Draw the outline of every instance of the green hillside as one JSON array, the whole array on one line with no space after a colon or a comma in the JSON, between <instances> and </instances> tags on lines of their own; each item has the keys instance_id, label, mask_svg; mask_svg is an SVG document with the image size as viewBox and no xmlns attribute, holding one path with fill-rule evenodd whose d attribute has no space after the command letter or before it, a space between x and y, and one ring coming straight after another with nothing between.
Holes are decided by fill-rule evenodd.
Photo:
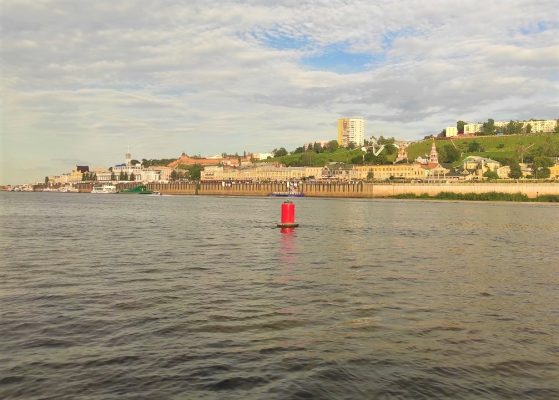
<instances>
[{"instance_id":1,"label":"green hillside","mask_svg":"<svg viewBox=\"0 0 559 400\"><path fill-rule=\"evenodd\" d=\"M553 157L559 157L559 134L540 134L536 135L525 135L493 136L460 138L446 139L438 139L435 141L438 153L444 152L444 148L447 146L455 147L461 154L461 159L471 155L477 155L494 159L501 162L516 158L519 159L523 157L529 160L537 155L543 155ZM419 156L424 156L429 154L433 141L429 139L411 144L408 148L408 159L413 160Z\"/></svg>"},{"instance_id":2,"label":"green hillside","mask_svg":"<svg viewBox=\"0 0 559 400\"><path fill-rule=\"evenodd\" d=\"M342 148L340 148L332 152L326 151L319 153L312 151L301 153L290 154L285 156L266 160L268 162L278 162L288 166L323 166L331 162L336 162L351 163L354 158L361 156L365 153L359 149L350 150ZM387 155L387 159L391 162L395 159L395 155Z\"/></svg>"},{"instance_id":3,"label":"green hillside","mask_svg":"<svg viewBox=\"0 0 559 400\"><path fill-rule=\"evenodd\" d=\"M536 134L528 135L489 136L446 139L435 139L440 162L451 162L457 167L465 157L473 155L487 157L508 165L514 160L532 161L535 156L559 157L559 134ZM353 163L365 154L359 149L349 150L342 147L334 151L325 150L319 153L312 151L294 153L266 160L266 162L277 162L289 166L323 166L331 162ZM408 158L411 162L419 156L428 157L432 144L432 139L428 139L411 144L408 148ZM391 163L395 160L396 152L389 154L385 151L381 154L382 162L379 158L374 162L365 161L365 163ZM453 156L448 155L453 152Z\"/></svg>"}]
</instances>

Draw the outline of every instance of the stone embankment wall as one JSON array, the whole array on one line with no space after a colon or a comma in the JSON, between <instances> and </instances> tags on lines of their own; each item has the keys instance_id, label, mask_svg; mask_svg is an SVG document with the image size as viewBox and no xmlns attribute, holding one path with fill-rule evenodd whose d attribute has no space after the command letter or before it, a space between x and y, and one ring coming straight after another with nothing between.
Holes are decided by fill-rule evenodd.
<instances>
[{"instance_id":1,"label":"stone embankment wall","mask_svg":"<svg viewBox=\"0 0 559 400\"><path fill-rule=\"evenodd\" d=\"M433 196L441 192L466 193L485 193L490 192L513 193L521 193L533 198L543 195L559 195L559 183L517 183L513 182L507 183L370 183L359 182L355 183L300 183L299 190L307 197L336 197L359 198L378 198L394 196L402 194L412 194L419 195L426 194ZM275 193L288 191L285 183L276 182L270 183L234 183L208 182L199 184L193 183L172 183L164 184L156 183L146 184L149 190L158 191L163 194L241 196L265 196ZM137 183L117 184L117 189L121 190L135 187ZM87 192L91 191L91 184L79 184L80 191Z\"/></svg>"},{"instance_id":2,"label":"stone embankment wall","mask_svg":"<svg viewBox=\"0 0 559 400\"><path fill-rule=\"evenodd\" d=\"M193 195L197 194L197 183L187 183L183 182L181 183L170 183L166 184L154 183L150 183L146 185L149 191L158 191L164 194L172 194Z\"/></svg>"},{"instance_id":3,"label":"stone embankment wall","mask_svg":"<svg viewBox=\"0 0 559 400\"><path fill-rule=\"evenodd\" d=\"M233 184L228 182L224 184L221 182L206 182L199 185L198 194L203 195L221 195L225 196L229 195L236 196L266 196L276 192L287 192L287 187L285 183L276 182L270 183L237 183Z\"/></svg>"},{"instance_id":4,"label":"stone embankment wall","mask_svg":"<svg viewBox=\"0 0 559 400\"><path fill-rule=\"evenodd\" d=\"M521 193L526 195L530 198L535 198L542 195L559 195L559 183L443 183L396 183L392 184L388 183L363 183L351 183L339 184L321 183L303 184L303 194L308 197L351 197L364 198L387 197L403 194L412 194L419 195L426 194L433 196L442 192L465 193L486 193L491 192L512 193Z\"/></svg>"}]
</instances>

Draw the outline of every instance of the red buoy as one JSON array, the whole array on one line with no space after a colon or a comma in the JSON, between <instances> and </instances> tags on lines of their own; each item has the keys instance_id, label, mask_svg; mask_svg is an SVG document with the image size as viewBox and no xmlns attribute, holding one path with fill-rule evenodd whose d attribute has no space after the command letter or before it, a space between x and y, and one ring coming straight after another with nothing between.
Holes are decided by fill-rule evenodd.
<instances>
[{"instance_id":1,"label":"red buoy","mask_svg":"<svg viewBox=\"0 0 559 400\"><path fill-rule=\"evenodd\" d=\"M295 204L288 200L283 202L281 208L281 223L276 225L279 227L282 228L293 228L299 226L295 221Z\"/></svg>"}]
</instances>

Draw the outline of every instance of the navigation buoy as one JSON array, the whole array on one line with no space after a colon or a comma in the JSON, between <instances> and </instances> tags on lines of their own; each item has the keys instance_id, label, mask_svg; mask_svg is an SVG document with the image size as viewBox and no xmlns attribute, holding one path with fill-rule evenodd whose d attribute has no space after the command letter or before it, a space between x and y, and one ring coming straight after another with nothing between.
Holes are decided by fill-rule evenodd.
<instances>
[{"instance_id":1,"label":"navigation buoy","mask_svg":"<svg viewBox=\"0 0 559 400\"><path fill-rule=\"evenodd\" d=\"M299 224L295 223L295 204L288 200L283 202L281 208L281 223L277 224L277 227L282 228L294 228L299 226Z\"/></svg>"}]
</instances>

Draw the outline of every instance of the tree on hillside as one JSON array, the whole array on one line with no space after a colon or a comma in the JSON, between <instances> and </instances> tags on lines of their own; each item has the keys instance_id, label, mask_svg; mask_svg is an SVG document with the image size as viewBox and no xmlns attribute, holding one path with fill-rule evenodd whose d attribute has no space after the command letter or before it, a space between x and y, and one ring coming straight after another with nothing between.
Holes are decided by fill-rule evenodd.
<instances>
[{"instance_id":1,"label":"tree on hillside","mask_svg":"<svg viewBox=\"0 0 559 400\"><path fill-rule=\"evenodd\" d=\"M543 143L537 147L533 148L530 152L530 156L534 157L539 156L555 157L559 157L559 142L553 140L551 136L545 138Z\"/></svg>"},{"instance_id":2,"label":"tree on hillside","mask_svg":"<svg viewBox=\"0 0 559 400\"><path fill-rule=\"evenodd\" d=\"M327 147L330 152L334 152L335 151L339 148L339 144L338 144L337 140L332 140L328 142Z\"/></svg>"},{"instance_id":3,"label":"tree on hillside","mask_svg":"<svg viewBox=\"0 0 559 400\"><path fill-rule=\"evenodd\" d=\"M504 130L505 135L506 134L522 134L523 124L522 122L514 121L511 120L506 126Z\"/></svg>"},{"instance_id":4,"label":"tree on hillside","mask_svg":"<svg viewBox=\"0 0 559 400\"><path fill-rule=\"evenodd\" d=\"M516 162L512 162L510 166L510 170L509 177L513 179L518 179L522 177L522 172L519 163L515 161Z\"/></svg>"},{"instance_id":5,"label":"tree on hillside","mask_svg":"<svg viewBox=\"0 0 559 400\"><path fill-rule=\"evenodd\" d=\"M178 174L176 170L172 170L171 174L170 175L170 180L172 181L176 181L178 178Z\"/></svg>"},{"instance_id":6,"label":"tree on hillside","mask_svg":"<svg viewBox=\"0 0 559 400\"><path fill-rule=\"evenodd\" d=\"M468 144L468 147L467 152L471 153L476 152L483 152L484 150L483 146L478 142L474 140Z\"/></svg>"},{"instance_id":7,"label":"tree on hillside","mask_svg":"<svg viewBox=\"0 0 559 400\"><path fill-rule=\"evenodd\" d=\"M488 170L482 175L486 178L490 180L496 179L500 179L499 178L498 174L494 171Z\"/></svg>"},{"instance_id":8,"label":"tree on hillside","mask_svg":"<svg viewBox=\"0 0 559 400\"><path fill-rule=\"evenodd\" d=\"M496 134L494 120L492 119L488 119L488 121L483 123L483 131L484 135L494 135Z\"/></svg>"},{"instance_id":9,"label":"tree on hillside","mask_svg":"<svg viewBox=\"0 0 559 400\"><path fill-rule=\"evenodd\" d=\"M194 165L189 166L188 171L190 178L190 179L195 180L200 180L201 176L201 173L203 169L202 165L198 164L194 164Z\"/></svg>"},{"instance_id":10,"label":"tree on hillside","mask_svg":"<svg viewBox=\"0 0 559 400\"><path fill-rule=\"evenodd\" d=\"M465 122L461 120L460 120L458 121L457 122L457 130L459 134L463 134L464 132L464 128Z\"/></svg>"},{"instance_id":11,"label":"tree on hillside","mask_svg":"<svg viewBox=\"0 0 559 400\"><path fill-rule=\"evenodd\" d=\"M437 136L438 138L442 138L446 137L446 129L443 129Z\"/></svg>"},{"instance_id":12,"label":"tree on hillside","mask_svg":"<svg viewBox=\"0 0 559 400\"><path fill-rule=\"evenodd\" d=\"M443 147L439 152L439 160L444 163L453 163L460 159L461 154L459 150L454 147L453 145L448 144L443 146Z\"/></svg>"},{"instance_id":13,"label":"tree on hillside","mask_svg":"<svg viewBox=\"0 0 559 400\"><path fill-rule=\"evenodd\" d=\"M533 174L536 179L542 179L550 177L550 172L549 167L553 166L553 159L549 157L543 156L538 156L534 158L533 167Z\"/></svg>"},{"instance_id":14,"label":"tree on hillside","mask_svg":"<svg viewBox=\"0 0 559 400\"><path fill-rule=\"evenodd\" d=\"M316 153L313 151L302 153L300 161L303 167L304 166L312 166L315 164L316 160Z\"/></svg>"},{"instance_id":15,"label":"tree on hillside","mask_svg":"<svg viewBox=\"0 0 559 400\"><path fill-rule=\"evenodd\" d=\"M292 154L297 154L302 153L304 152L304 148L301 146L302 147L297 147L293 152Z\"/></svg>"},{"instance_id":16,"label":"tree on hillside","mask_svg":"<svg viewBox=\"0 0 559 400\"><path fill-rule=\"evenodd\" d=\"M350 163L355 165L359 165L363 164L364 160L364 156L362 155L356 155L351 159Z\"/></svg>"},{"instance_id":17,"label":"tree on hillside","mask_svg":"<svg viewBox=\"0 0 559 400\"><path fill-rule=\"evenodd\" d=\"M391 155L397 152L397 148L392 144L389 144L385 145L384 151L387 155Z\"/></svg>"},{"instance_id":18,"label":"tree on hillside","mask_svg":"<svg viewBox=\"0 0 559 400\"><path fill-rule=\"evenodd\" d=\"M321 153L323 150L323 148L321 144L317 142L314 142L313 146L313 150L317 153Z\"/></svg>"},{"instance_id":19,"label":"tree on hillside","mask_svg":"<svg viewBox=\"0 0 559 400\"><path fill-rule=\"evenodd\" d=\"M525 132L526 134L530 134L532 129L532 125L529 123L528 123L525 128Z\"/></svg>"},{"instance_id":20,"label":"tree on hillside","mask_svg":"<svg viewBox=\"0 0 559 400\"><path fill-rule=\"evenodd\" d=\"M365 156L364 160L366 164L379 165L387 164L388 162L386 156L382 153L377 156L376 156L371 152L368 151L365 155Z\"/></svg>"},{"instance_id":21,"label":"tree on hillside","mask_svg":"<svg viewBox=\"0 0 559 400\"><path fill-rule=\"evenodd\" d=\"M132 171L129 178L130 181L135 181L136 177L134 173Z\"/></svg>"},{"instance_id":22,"label":"tree on hillside","mask_svg":"<svg viewBox=\"0 0 559 400\"><path fill-rule=\"evenodd\" d=\"M111 179L111 181L115 181L117 178L115 174L113 174L115 173L111 171L110 181Z\"/></svg>"},{"instance_id":23,"label":"tree on hillside","mask_svg":"<svg viewBox=\"0 0 559 400\"><path fill-rule=\"evenodd\" d=\"M48 175L47 177L46 175L44 181L45 185L48 185L49 181Z\"/></svg>"},{"instance_id":24,"label":"tree on hillside","mask_svg":"<svg viewBox=\"0 0 559 400\"><path fill-rule=\"evenodd\" d=\"M280 157L284 156L288 154L287 150L284 148L282 147L278 149L274 149L272 153L273 153L274 157Z\"/></svg>"},{"instance_id":25,"label":"tree on hillside","mask_svg":"<svg viewBox=\"0 0 559 400\"><path fill-rule=\"evenodd\" d=\"M383 138L385 137L381 135L378 139L377 142L379 145L391 145L395 143L395 141L394 137L387 138Z\"/></svg>"},{"instance_id":26,"label":"tree on hillside","mask_svg":"<svg viewBox=\"0 0 559 400\"><path fill-rule=\"evenodd\" d=\"M123 181L124 179L124 173L122 170L119 175L119 181Z\"/></svg>"}]
</instances>

